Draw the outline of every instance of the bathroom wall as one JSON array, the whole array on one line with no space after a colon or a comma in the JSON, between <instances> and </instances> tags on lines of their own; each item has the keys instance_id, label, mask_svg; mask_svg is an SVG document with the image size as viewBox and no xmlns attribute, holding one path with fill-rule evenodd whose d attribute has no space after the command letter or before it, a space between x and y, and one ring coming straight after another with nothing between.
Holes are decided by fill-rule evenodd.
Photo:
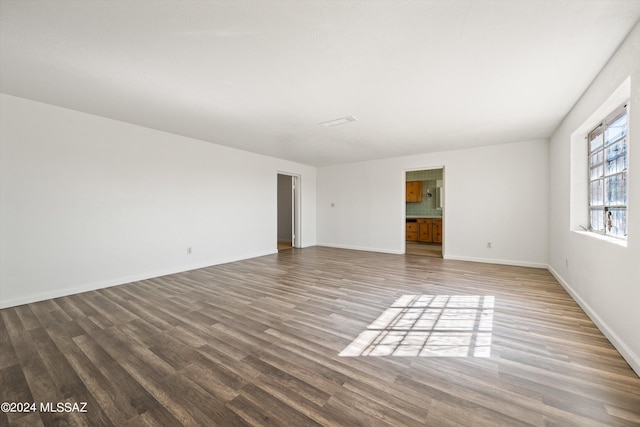
<instances>
[{"instance_id":1,"label":"bathroom wall","mask_svg":"<svg viewBox=\"0 0 640 427\"><path fill-rule=\"evenodd\" d=\"M442 210L439 206L437 194L436 190L437 186L437 181L443 181L443 169L433 169L429 170L409 171L406 174L406 181L423 181L423 201L419 203L414 202L406 203L406 216L423 216L427 217L436 216L442 216ZM428 189L432 195L432 197L427 197Z\"/></svg>"}]
</instances>

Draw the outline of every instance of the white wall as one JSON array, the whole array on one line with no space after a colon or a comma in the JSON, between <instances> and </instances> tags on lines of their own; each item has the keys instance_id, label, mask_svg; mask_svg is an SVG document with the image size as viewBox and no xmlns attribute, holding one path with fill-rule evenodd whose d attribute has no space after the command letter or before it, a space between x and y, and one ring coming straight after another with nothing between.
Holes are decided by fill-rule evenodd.
<instances>
[{"instance_id":1,"label":"white wall","mask_svg":"<svg viewBox=\"0 0 640 427\"><path fill-rule=\"evenodd\" d=\"M548 264L548 140L537 140L470 149L435 153L318 168L318 244L339 247L396 253L403 253L405 241L405 170L444 167L444 258L544 267ZM488 241L492 243L492 249L485 248Z\"/></svg>"},{"instance_id":2,"label":"white wall","mask_svg":"<svg viewBox=\"0 0 640 427\"><path fill-rule=\"evenodd\" d=\"M279 170L301 175L302 203L302 246L314 246L316 238L315 168L234 149L2 94L0 100L0 308L200 267L277 252L277 174ZM193 247L193 254L187 255L187 247Z\"/></svg>"},{"instance_id":3,"label":"white wall","mask_svg":"<svg viewBox=\"0 0 640 427\"><path fill-rule=\"evenodd\" d=\"M550 139L550 269L617 348L634 369L640 375L640 26L636 25L625 41L563 121ZM580 200L571 193L582 190L583 182L572 182L570 172L572 168L571 150L572 134L592 118L615 91L630 76L629 139L629 182L628 239L626 247L611 241L597 238L585 232L570 230L571 200ZM584 205L573 208L587 210Z\"/></svg>"}]
</instances>

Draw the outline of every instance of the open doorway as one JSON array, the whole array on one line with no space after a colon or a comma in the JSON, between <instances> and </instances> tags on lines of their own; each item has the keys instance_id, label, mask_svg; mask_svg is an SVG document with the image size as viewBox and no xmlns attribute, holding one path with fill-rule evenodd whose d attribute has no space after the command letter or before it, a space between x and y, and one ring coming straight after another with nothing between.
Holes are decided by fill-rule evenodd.
<instances>
[{"instance_id":1,"label":"open doorway","mask_svg":"<svg viewBox=\"0 0 640 427\"><path fill-rule=\"evenodd\" d=\"M278 173L277 178L277 250L286 250L295 247L300 247L300 229L299 202L300 198L299 187L299 176L282 173Z\"/></svg>"},{"instance_id":2,"label":"open doorway","mask_svg":"<svg viewBox=\"0 0 640 427\"><path fill-rule=\"evenodd\" d=\"M406 183L405 236L405 253L409 254L443 258L444 180L444 168L438 168L406 171L405 179Z\"/></svg>"}]
</instances>

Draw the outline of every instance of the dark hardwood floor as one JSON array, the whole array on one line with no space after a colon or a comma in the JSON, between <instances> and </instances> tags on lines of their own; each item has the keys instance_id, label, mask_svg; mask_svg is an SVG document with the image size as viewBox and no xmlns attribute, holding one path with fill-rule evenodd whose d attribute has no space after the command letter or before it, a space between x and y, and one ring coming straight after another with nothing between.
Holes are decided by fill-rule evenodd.
<instances>
[{"instance_id":1,"label":"dark hardwood floor","mask_svg":"<svg viewBox=\"0 0 640 427\"><path fill-rule=\"evenodd\" d=\"M237 425L292 426L323 425L344 426L640 426L640 379L547 270L473 263L429 257L382 254L317 247L283 251L277 254L0 310L0 402L86 403L86 413L41 411L0 413L0 425L231 426ZM379 334L375 340L362 340L366 334ZM340 356L349 346L356 354ZM448 357L468 350L465 357Z\"/></svg>"}]
</instances>

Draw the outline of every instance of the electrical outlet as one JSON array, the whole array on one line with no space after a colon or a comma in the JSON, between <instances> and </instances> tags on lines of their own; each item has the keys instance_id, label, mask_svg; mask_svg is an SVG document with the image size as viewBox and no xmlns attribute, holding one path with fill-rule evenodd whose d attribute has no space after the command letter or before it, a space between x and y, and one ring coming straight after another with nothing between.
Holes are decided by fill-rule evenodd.
<instances>
[{"instance_id":1,"label":"electrical outlet","mask_svg":"<svg viewBox=\"0 0 640 427\"><path fill-rule=\"evenodd\" d=\"M192 247L187 247L187 254L192 254Z\"/></svg>"},{"instance_id":2,"label":"electrical outlet","mask_svg":"<svg viewBox=\"0 0 640 427\"><path fill-rule=\"evenodd\" d=\"M490 249L492 248L492 244L491 242L487 242L486 247L486 248Z\"/></svg>"}]
</instances>

